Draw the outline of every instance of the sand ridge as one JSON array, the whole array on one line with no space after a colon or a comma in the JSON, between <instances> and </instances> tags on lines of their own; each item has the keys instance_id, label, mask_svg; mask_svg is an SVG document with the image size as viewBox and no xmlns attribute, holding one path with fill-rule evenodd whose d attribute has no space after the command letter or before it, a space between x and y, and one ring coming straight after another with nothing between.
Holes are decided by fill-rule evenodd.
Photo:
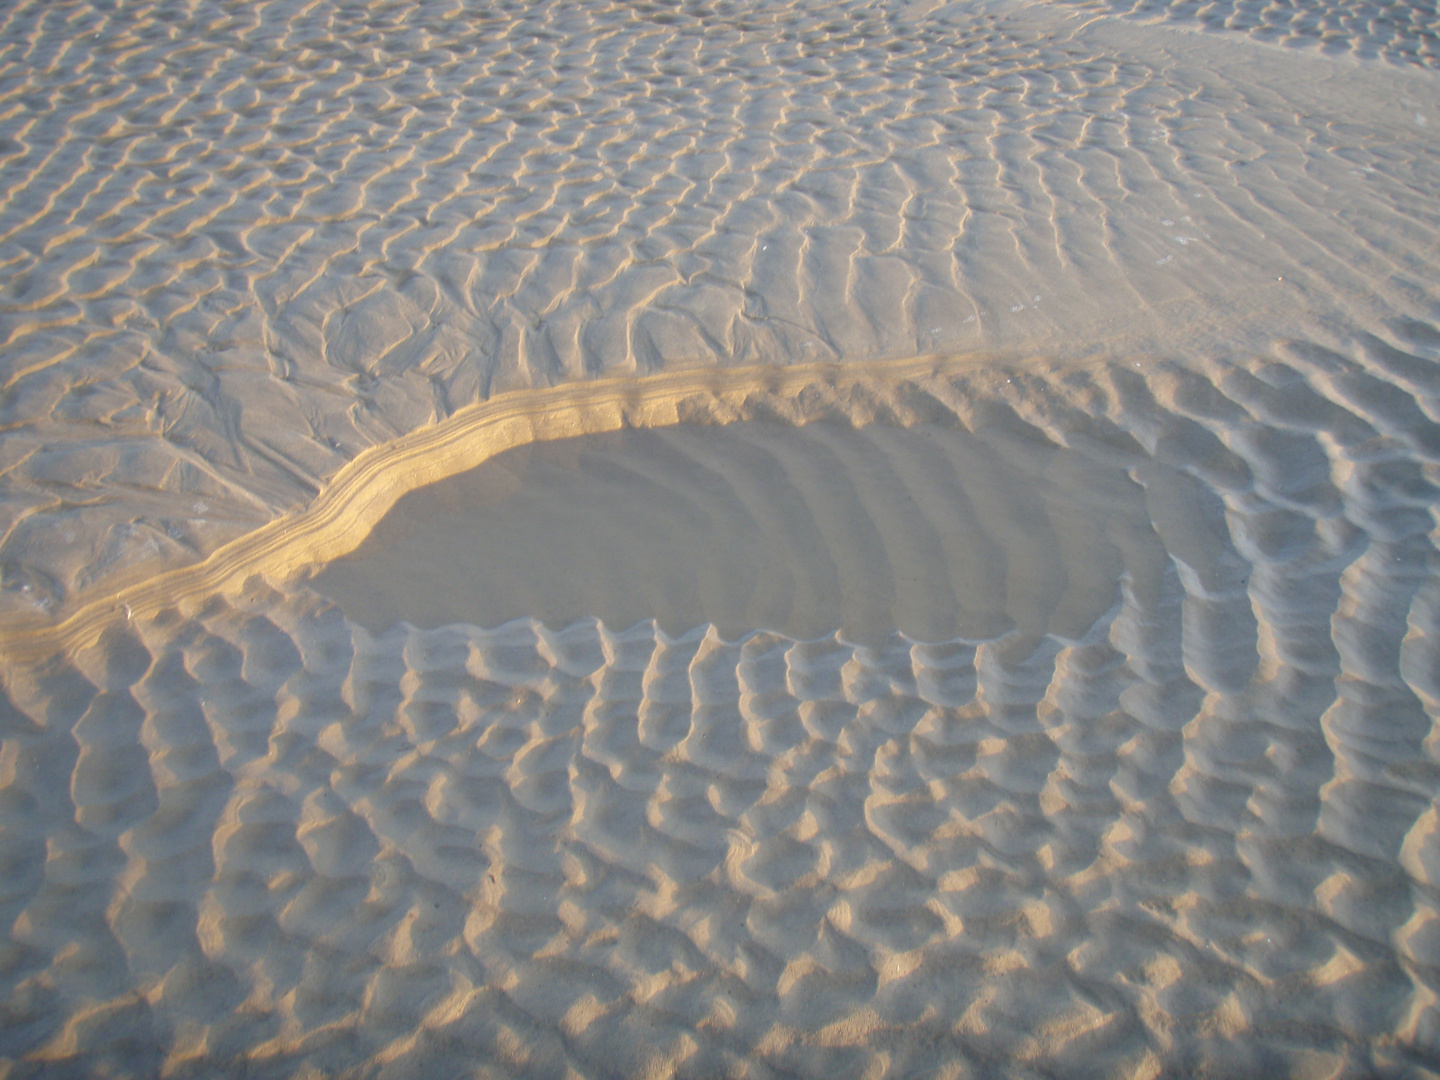
<instances>
[{"instance_id":1,"label":"sand ridge","mask_svg":"<svg viewBox=\"0 0 1440 1080\"><path fill-rule=\"evenodd\" d=\"M16 988L8 1002L6 1044L18 1076L64 1067L140 1067L180 1076L243 1068L264 1077L307 1066L409 1074L465 1058L501 1074L761 1071L815 1075L858 1060L884 1074L949 1069L1020 1075L1098 1064L1105 1073L1301 1074L1308 1067L1421 1076L1432 1063L1435 823L1419 793L1435 773L1414 771L1427 719L1402 736L1353 696L1330 700L1313 670L1286 664L1244 688L1207 692L1187 680L1172 630L1136 626L1130 610L1090 640L1015 653L1000 645L797 642L764 633L731 643L704 629L674 639L646 623L619 633L589 622L554 631L534 623L369 635L327 606L266 594L108 633L90 650L9 683L11 798L24 793L47 832L48 856L6 887ZM56 767L74 774L63 805L45 785Z\"/></svg>"},{"instance_id":2,"label":"sand ridge","mask_svg":"<svg viewBox=\"0 0 1440 1080\"><path fill-rule=\"evenodd\" d=\"M1407 3L1350 3L1313 0L1302 5L1277 4L1261 0L1061 0L1087 10L1221 33L1242 34L1252 40L1289 49L1318 50L1328 55L1383 60L1392 64L1440 67L1440 7L1429 0Z\"/></svg>"}]
</instances>

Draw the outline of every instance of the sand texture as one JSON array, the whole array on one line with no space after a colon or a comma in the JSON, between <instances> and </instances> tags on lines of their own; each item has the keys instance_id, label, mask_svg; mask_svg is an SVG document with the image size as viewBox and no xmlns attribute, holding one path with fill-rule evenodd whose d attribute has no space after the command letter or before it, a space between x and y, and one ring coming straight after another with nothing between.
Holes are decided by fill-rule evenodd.
<instances>
[{"instance_id":1,"label":"sand texture","mask_svg":"<svg viewBox=\"0 0 1440 1080\"><path fill-rule=\"evenodd\" d=\"M1186 32L1186 12L1212 19L1227 5L1184 5L1113 19L1074 4L776 3L660 6L575 0L510 7L423 3L108 4L37 0L6 5L0 31L0 609L62 616L83 599L204 555L260 524L305 505L355 455L501 391L678 367L868 360L991 349L1041 356L1248 356L1291 338L1344 349L1365 333L1402 348L1413 334L1434 336L1439 112L1432 69L1327 52L1337 40L1383 54L1406 19L1418 48L1435 39L1434 4L1355 6L1347 24L1294 14L1296 50L1264 43L1263 34Z\"/></svg>"},{"instance_id":2,"label":"sand texture","mask_svg":"<svg viewBox=\"0 0 1440 1080\"><path fill-rule=\"evenodd\" d=\"M1440 425L1423 417L1440 383L1431 365L1387 354L1390 383L1336 357L1301 356L1216 375L1112 365L885 374L800 373L738 394L752 418L691 412L688 422L522 445L397 501L350 555L277 592L261 579L158 609L72 623L69 647L8 667L4 759L8 1003L3 1047L19 1076L61 1069L293 1076L300 1067L393 1076L464 1067L488 1075L1431 1075L1440 1063L1440 818L1437 814L1440 592L1430 571ZM734 538L653 508L689 495L760 557L772 541L792 563L734 560ZM568 552L546 531L566 512L590 522ZM619 630L567 611L644 614L655 615ZM733 626L798 617L806 638ZM645 586L672 570L696 576L692 592ZM517 603L550 616L479 628ZM633 383L632 411L675 385ZM733 623L666 632L696 611ZM788 597L752 578L788 572ZM444 554L484 527L470 554Z\"/></svg>"},{"instance_id":3,"label":"sand texture","mask_svg":"<svg viewBox=\"0 0 1440 1080\"><path fill-rule=\"evenodd\" d=\"M425 3L16 0L0 11L0 1077L1440 1077L1440 15L1434 3L1085 0Z\"/></svg>"},{"instance_id":4,"label":"sand texture","mask_svg":"<svg viewBox=\"0 0 1440 1080\"><path fill-rule=\"evenodd\" d=\"M1440 7L1432 0L1405 2L1378 0L1372 3L1307 0L1303 3L1276 3L1271 0L1060 0L1087 10L1142 19L1150 22L1245 34L1254 40L1296 49L1317 49L1329 55L1379 59L1392 63L1440 67Z\"/></svg>"},{"instance_id":5,"label":"sand texture","mask_svg":"<svg viewBox=\"0 0 1440 1080\"><path fill-rule=\"evenodd\" d=\"M1090 641L1014 655L994 646L850 645L833 637L801 644L765 633L731 644L702 629L675 640L645 624L618 634L584 622L555 633L535 624L367 634L328 611L257 595L235 606L217 600L198 617L108 634L98 646L12 687L8 799L46 828L44 861L21 846L11 858L5 913L19 912L5 962L13 980L4 1035L17 1075L125 1074L295 1076L301 1067L379 1075L1159 1075L1424 1075L1435 1033L1437 820L1427 794L1436 770L1416 764L1428 726L1412 698L1402 730L1374 722L1378 706L1405 693L1349 674L1347 691L1287 664L1231 693L1207 693L1186 679L1181 656L1131 605ZM68 800L43 786L54 769L72 776ZM1335 667L1364 662L1348 648Z\"/></svg>"}]
</instances>

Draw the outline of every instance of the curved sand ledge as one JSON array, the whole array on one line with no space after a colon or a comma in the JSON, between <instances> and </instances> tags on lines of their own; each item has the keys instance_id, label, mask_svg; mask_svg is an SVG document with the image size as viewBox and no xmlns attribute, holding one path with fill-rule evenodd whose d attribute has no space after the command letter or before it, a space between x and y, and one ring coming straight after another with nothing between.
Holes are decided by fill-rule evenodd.
<instances>
[{"instance_id":1,"label":"curved sand ledge","mask_svg":"<svg viewBox=\"0 0 1440 1080\"><path fill-rule=\"evenodd\" d=\"M766 418L802 423L828 416L859 424L879 419L905 424L931 415L924 404L905 400L907 387L923 394L926 383L965 369L988 383L1007 383L1016 363L984 354L950 358L933 357L864 364L818 364L781 369L762 367L679 371L641 378L616 378L544 389L509 392L464 410L448 420L365 451L347 465L305 510L273 521L220 548L203 561L81 599L82 607L60 622L44 626L36 620L16 620L0 630L0 646L18 660L90 642L107 625L118 619L147 617L173 605L182 609L214 593L234 593L254 576L281 582L310 565L351 553L404 493L473 468L499 453L532 442L619 430Z\"/></svg>"}]
</instances>

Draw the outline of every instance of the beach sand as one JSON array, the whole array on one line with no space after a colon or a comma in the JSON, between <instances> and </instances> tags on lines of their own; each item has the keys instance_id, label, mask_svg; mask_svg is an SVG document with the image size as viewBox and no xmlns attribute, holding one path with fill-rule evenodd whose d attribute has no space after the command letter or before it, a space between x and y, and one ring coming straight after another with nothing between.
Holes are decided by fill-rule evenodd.
<instances>
[{"instance_id":1,"label":"beach sand","mask_svg":"<svg viewBox=\"0 0 1440 1080\"><path fill-rule=\"evenodd\" d=\"M0 25L0 1076L1440 1076L1440 554L1435 540L1440 452L1440 16L1434 5L1067 2L458 5L280 1L258 4L14 3Z\"/></svg>"}]
</instances>

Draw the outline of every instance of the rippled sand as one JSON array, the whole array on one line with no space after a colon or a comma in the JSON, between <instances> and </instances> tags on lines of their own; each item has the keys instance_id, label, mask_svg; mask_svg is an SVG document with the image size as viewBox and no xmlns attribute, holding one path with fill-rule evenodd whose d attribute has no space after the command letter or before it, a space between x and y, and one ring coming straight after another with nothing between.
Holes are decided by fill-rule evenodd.
<instances>
[{"instance_id":1,"label":"rippled sand","mask_svg":"<svg viewBox=\"0 0 1440 1080\"><path fill-rule=\"evenodd\" d=\"M13 3L0 22L0 1075L1419 1076L1440 1074L1440 590L1435 513L1440 442L1440 15L1433 3L1069 2L449 5Z\"/></svg>"},{"instance_id":2,"label":"rippled sand","mask_svg":"<svg viewBox=\"0 0 1440 1080\"><path fill-rule=\"evenodd\" d=\"M215 547L307 502L355 454L503 390L685 365L784 364L1004 348L1018 355L1247 356L1292 337L1352 352L1362 334L1401 348L1434 331L1435 185L1434 3L1295 12L1260 6L1264 26L1216 35L1184 29L1227 13L1244 28L1258 5L1182 4L1106 19L1084 4L611 5L579 1L469 10L442 4L11 4L0 23L0 336L6 357L0 415L0 603L14 613L52 613ZM1399 32L1420 51L1407 64L1394 48Z\"/></svg>"}]
</instances>

